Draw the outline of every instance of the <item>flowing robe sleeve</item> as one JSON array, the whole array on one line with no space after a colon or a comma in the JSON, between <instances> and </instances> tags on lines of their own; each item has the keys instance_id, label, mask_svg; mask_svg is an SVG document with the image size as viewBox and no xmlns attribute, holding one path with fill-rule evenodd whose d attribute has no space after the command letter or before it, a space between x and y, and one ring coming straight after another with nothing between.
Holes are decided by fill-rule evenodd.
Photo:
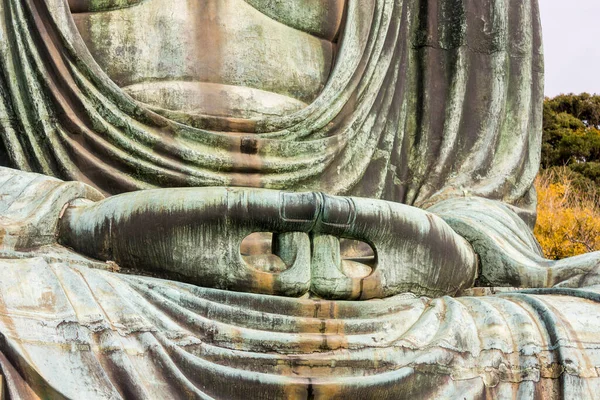
<instances>
[{"instance_id":1,"label":"flowing robe sleeve","mask_svg":"<svg viewBox=\"0 0 600 400\"><path fill-rule=\"evenodd\" d=\"M501 202L474 197L447 200L437 204L428 210L443 218L456 232L469 241L480 258L480 268L477 286L505 286L529 288L540 288L563 287L577 288L600 284L599 276L600 266L600 251L560 260L548 260L544 258L541 250L532 232L513 208Z\"/></svg>"}]
</instances>

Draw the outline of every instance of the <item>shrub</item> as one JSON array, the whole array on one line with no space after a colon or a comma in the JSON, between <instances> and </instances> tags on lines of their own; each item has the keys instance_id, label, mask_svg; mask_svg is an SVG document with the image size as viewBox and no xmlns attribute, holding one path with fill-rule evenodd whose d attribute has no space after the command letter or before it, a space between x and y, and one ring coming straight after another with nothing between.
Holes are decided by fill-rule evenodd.
<instances>
[{"instance_id":1,"label":"shrub","mask_svg":"<svg viewBox=\"0 0 600 400\"><path fill-rule=\"evenodd\" d=\"M582 176L566 167L555 167L548 170L542 170L536 181L536 188L538 192L538 220L534 232L541 246L546 257L550 259L559 259L600 250L600 197L597 191L597 185L589 179L578 179Z\"/></svg>"}]
</instances>

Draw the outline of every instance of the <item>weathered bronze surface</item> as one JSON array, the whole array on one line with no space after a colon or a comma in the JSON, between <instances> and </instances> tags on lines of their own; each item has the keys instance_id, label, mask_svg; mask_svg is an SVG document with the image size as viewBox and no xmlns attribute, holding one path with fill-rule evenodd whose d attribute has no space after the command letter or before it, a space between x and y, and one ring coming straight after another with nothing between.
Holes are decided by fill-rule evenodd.
<instances>
[{"instance_id":1,"label":"weathered bronze surface","mask_svg":"<svg viewBox=\"0 0 600 400\"><path fill-rule=\"evenodd\" d=\"M110 2L70 1L77 28L91 53L102 69L127 93L137 99L153 106L196 114L208 114L234 117L267 116L300 110L315 99L325 85L332 68L335 46L331 41L335 39L342 19L344 0L305 1L286 7L280 2L233 0L153 0L130 2L136 6L116 7Z\"/></svg>"},{"instance_id":2,"label":"weathered bronze surface","mask_svg":"<svg viewBox=\"0 0 600 400\"><path fill-rule=\"evenodd\" d=\"M535 219L535 194L532 185L539 163L544 71L537 0L0 0L0 157L6 167L0 167L0 373L8 399L63 398L375 399L594 398L600 391L600 253L558 261L544 260L530 229Z\"/></svg>"}]
</instances>

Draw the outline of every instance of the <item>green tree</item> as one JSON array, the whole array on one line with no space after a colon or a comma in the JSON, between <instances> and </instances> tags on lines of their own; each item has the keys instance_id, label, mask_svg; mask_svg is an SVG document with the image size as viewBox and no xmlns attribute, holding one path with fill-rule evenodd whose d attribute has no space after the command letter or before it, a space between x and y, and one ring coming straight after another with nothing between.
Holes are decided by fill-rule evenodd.
<instances>
[{"instance_id":1,"label":"green tree","mask_svg":"<svg viewBox=\"0 0 600 400\"><path fill-rule=\"evenodd\" d=\"M600 96L583 93L578 95L568 94L546 99L544 104L543 117L542 169L552 169L558 167L566 167L576 189L584 191L592 190L600 194Z\"/></svg>"}]
</instances>

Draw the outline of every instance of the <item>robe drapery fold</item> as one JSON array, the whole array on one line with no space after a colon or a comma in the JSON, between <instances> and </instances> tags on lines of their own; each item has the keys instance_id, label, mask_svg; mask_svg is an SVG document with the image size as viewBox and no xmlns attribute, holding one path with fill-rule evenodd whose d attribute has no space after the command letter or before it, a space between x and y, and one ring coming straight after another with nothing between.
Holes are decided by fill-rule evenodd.
<instances>
[{"instance_id":1,"label":"robe drapery fold","mask_svg":"<svg viewBox=\"0 0 600 400\"><path fill-rule=\"evenodd\" d=\"M597 366L600 362L600 267L597 253L557 262L543 260L525 223L503 203L477 198L446 200L431 209L471 242L482 258L483 276L495 273L498 280L519 277L518 283L550 288L529 290L472 288L456 298L446 296L435 299L406 294L368 301L329 301L320 299L280 297L219 290L155 278L115 273L117 266L84 257L55 243L56 229L63 207L74 199L100 200L102 196L88 185L0 167L0 272L0 375L5 375L10 399L58 398L113 399L213 398L240 399L249 397L269 399L292 398L337 399L352 397L384 399L413 398L563 398L592 399L600 388Z\"/></svg>"},{"instance_id":2,"label":"robe drapery fold","mask_svg":"<svg viewBox=\"0 0 600 400\"><path fill-rule=\"evenodd\" d=\"M161 109L153 109L130 98L98 67L78 33L65 0L4 0L0 1L0 133L13 167L91 184L108 194L154 187L205 186L243 186L293 190L315 190L334 194L378 198L424 207L445 199L469 194L512 204L533 216L534 198L530 192L539 162L543 70L538 1L453 0L440 2L428 0L349 0L337 60L329 80L319 97L308 107L290 115L249 120L236 120L207 116L192 116Z\"/></svg>"},{"instance_id":3,"label":"robe drapery fold","mask_svg":"<svg viewBox=\"0 0 600 400\"><path fill-rule=\"evenodd\" d=\"M51 238L63 205L75 198L100 199L99 193L85 185L9 169L0 169L0 221L4 240L0 248L0 367L10 399L56 398L115 399L211 398L242 399L252 393L253 398L358 398L534 398L593 398L600 388L597 366L600 362L600 288L600 275L596 269L579 270L581 289L574 284L548 289L473 289L458 298L444 297L433 299L406 294L373 301L331 301L304 298L298 299L224 291L148 277L111 272L112 265L85 258L49 240L40 243L38 238ZM506 234L524 222L499 202L498 209L483 221L497 228L488 236L512 242L507 254L535 252L526 236ZM36 235L32 227L48 228L47 235ZM440 206L438 212L443 218L445 208ZM30 196L43 191L45 196Z\"/></svg>"}]
</instances>

